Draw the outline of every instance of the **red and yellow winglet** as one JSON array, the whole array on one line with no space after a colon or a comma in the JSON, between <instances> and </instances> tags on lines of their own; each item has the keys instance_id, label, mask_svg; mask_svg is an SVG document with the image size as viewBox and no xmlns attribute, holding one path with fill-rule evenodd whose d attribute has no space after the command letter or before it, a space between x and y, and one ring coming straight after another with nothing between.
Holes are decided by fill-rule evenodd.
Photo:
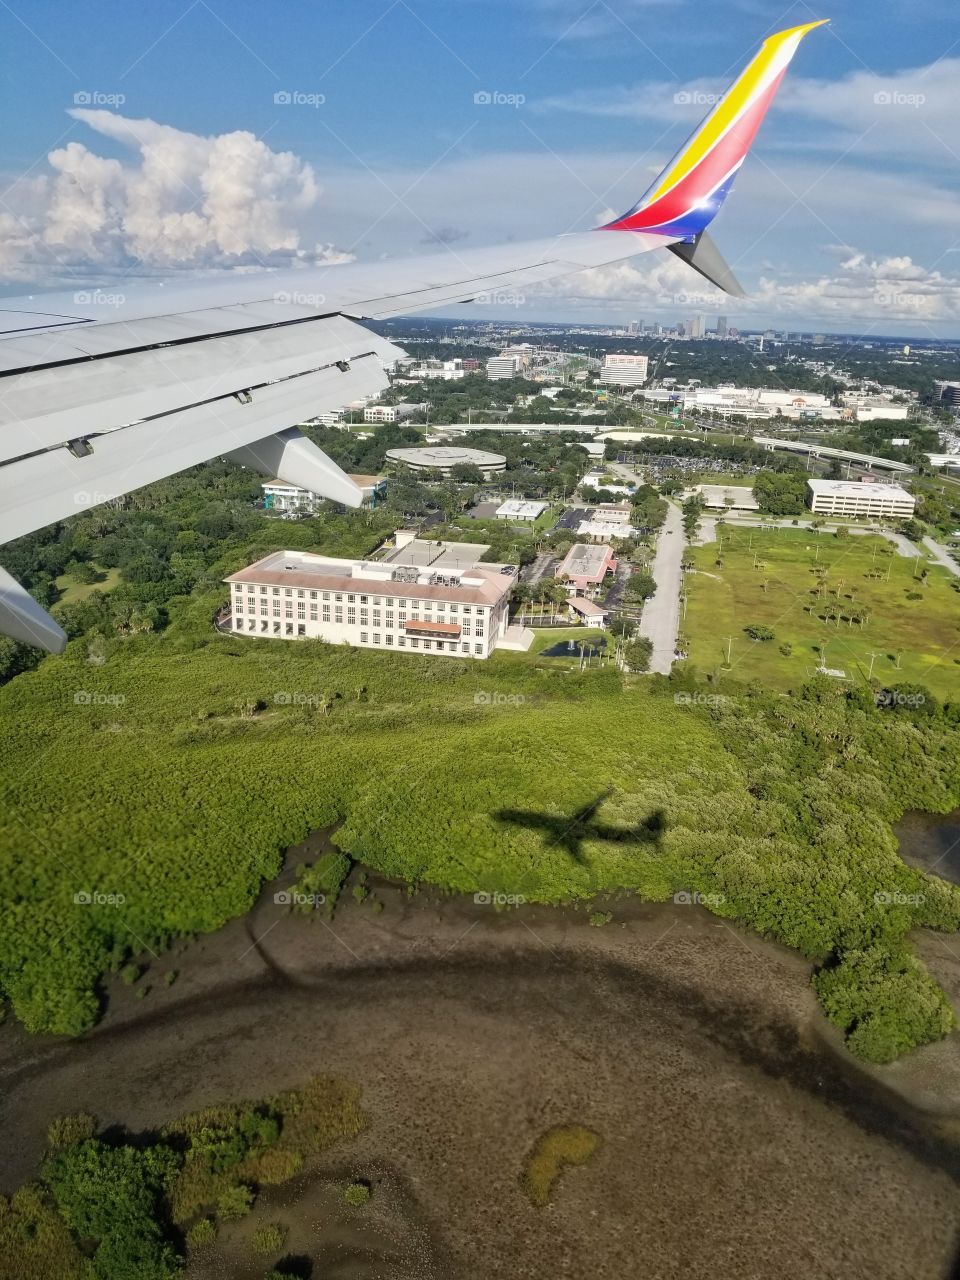
<instances>
[{"instance_id":1,"label":"red and yellow winglet","mask_svg":"<svg viewBox=\"0 0 960 1280\"><path fill-rule=\"evenodd\" d=\"M698 236L713 219L728 193L798 46L807 33L829 20L819 20L785 30L766 38L760 50L683 147L632 209L600 230L625 230L651 232L687 239Z\"/></svg>"}]
</instances>

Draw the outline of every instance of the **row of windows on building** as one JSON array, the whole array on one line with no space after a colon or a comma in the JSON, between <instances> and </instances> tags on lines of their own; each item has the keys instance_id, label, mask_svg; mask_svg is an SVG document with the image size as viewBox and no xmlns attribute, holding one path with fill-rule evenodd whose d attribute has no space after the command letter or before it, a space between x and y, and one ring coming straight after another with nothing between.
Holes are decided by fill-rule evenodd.
<instances>
[{"instance_id":1,"label":"row of windows on building","mask_svg":"<svg viewBox=\"0 0 960 1280\"><path fill-rule=\"evenodd\" d=\"M358 622L356 608L346 607L346 618L343 607L310 604L309 621L354 626L384 626L391 629L404 626L407 621L407 613L402 611L396 616L390 611L384 616L378 609L372 611L372 624L369 610L360 609ZM482 610L478 610L476 621L465 620L460 624L463 635L475 634L478 638L484 636L485 620ZM263 617L270 615L274 618L281 618L281 605L279 601L270 602L262 598L259 602L259 614ZM257 598L245 600L238 597L234 603L234 614L241 615L245 610L251 614L257 613ZM306 621L307 602L297 601L297 620ZM283 615L286 619L293 619L293 602L285 603ZM417 614L410 619L414 622L433 622L431 614L426 612L422 620Z\"/></svg>"},{"instance_id":2,"label":"row of windows on building","mask_svg":"<svg viewBox=\"0 0 960 1280\"><path fill-rule=\"evenodd\" d=\"M392 634L373 632L372 637L372 644L380 647L382 639L386 646L417 649L433 650L455 653L470 654L471 650L470 642L451 640L439 640L421 639L401 635L395 638ZM273 620L271 629L269 620L260 618L259 634L267 634L306 637L306 627L304 623L298 623L294 632L294 622L285 622L281 632L281 622ZM257 632L257 619L251 616L247 621L247 632ZM360 632L360 644L371 644L369 632ZM242 631L244 618L237 616L234 621L234 630ZM475 642L472 650L477 654L484 654L484 644ZM482 636L482 629L477 634Z\"/></svg>"},{"instance_id":3,"label":"row of windows on building","mask_svg":"<svg viewBox=\"0 0 960 1280\"><path fill-rule=\"evenodd\" d=\"M293 598L295 592L297 598L315 601L321 596L324 602L329 602L332 596L334 603L343 603L345 595L347 604L357 604L358 594L337 592L284 588L282 592L285 597ZM440 601L433 602L425 601L427 607L434 603L438 611L472 613L472 606ZM263 586L246 585L247 596L268 596L268 588ZM404 599L395 600L391 597L386 599L386 608L392 608L395 602L400 609L408 608L408 601ZM234 584L234 591L238 602L244 590L243 584ZM359 598L359 605L369 605L372 597L361 594ZM375 607L385 603L382 597L374 596L371 601ZM281 587L269 588L269 593L276 597L281 595ZM421 601L414 599L409 602L411 608L418 609ZM484 609L478 606L476 611L482 614Z\"/></svg>"}]
</instances>

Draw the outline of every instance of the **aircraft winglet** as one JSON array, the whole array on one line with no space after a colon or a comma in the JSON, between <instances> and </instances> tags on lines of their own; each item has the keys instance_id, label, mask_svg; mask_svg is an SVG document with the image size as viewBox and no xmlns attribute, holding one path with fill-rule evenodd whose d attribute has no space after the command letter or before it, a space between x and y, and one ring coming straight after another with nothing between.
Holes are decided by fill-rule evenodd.
<instances>
[{"instance_id":1,"label":"aircraft winglet","mask_svg":"<svg viewBox=\"0 0 960 1280\"><path fill-rule=\"evenodd\" d=\"M798 46L805 35L828 20L819 20L781 31L767 38L754 58L711 110L691 137L631 210L598 230L653 232L692 242L714 218L729 191Z\"/></svg>"}]
</instances>

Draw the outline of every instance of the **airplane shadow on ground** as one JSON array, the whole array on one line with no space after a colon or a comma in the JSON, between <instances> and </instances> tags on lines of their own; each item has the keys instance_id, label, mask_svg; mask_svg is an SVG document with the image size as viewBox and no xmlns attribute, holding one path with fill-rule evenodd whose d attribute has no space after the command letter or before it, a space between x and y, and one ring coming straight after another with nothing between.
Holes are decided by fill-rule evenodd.
<instances>
[{"instance_id":1,"label":"airplane shadow on ground","mask_svg":"<svg viewBox=\"0 0 960 1280\"><path fill-rule=\"evenodd\" d=\"M511 809L500 810L492 815L495 821L504 824L513 824L542 832L546 848L562 848L576 864L585 866L586 860L582 848L583 840L590 840L624 844L658 844L666 830L666 815L662 809L654 810L644 822L631 826L610 825L597 819L597 814L601 806L615 792L612 788L602 793L589 803L570 815L552 815L541 812Z\"/></svg>"}]
</instances>

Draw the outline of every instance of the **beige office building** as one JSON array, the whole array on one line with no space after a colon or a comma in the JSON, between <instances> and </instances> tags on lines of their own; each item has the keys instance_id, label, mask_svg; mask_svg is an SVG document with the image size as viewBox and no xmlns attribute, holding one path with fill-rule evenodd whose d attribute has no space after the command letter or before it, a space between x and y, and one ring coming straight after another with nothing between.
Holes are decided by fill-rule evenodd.
<instances>
[{"instance_id":1,"label":"beige office building","mask_svg":"<svg viewBox=\"0 0 960 1280\"><path fill-rule=\"evenodd\" d=\"M476 563L487 548L483 545L422 542L401 532L397 546L384 561L342 559L297 551L276 551L226 579L231 591L231 628L235 633L261 638L308 639L390 650L427 652L480 659L488 658L496 647L525 650L534 636L523 628L508 626L508 600L516 579L516 566Z\"/></svg>"},{"instance_id":2,"label":"beige office building","mask_svg":"<svg viewBox=\"0 0 960 1280\"><path fill-rule=\"evenodd\" d=\"M907 520L914 515L915 498L899 485L871 482L861 482L822 480L808 480L808 497L811 510L817 514L847 517L869 517L880 519Z\"/></svg>"}]
</instances>

